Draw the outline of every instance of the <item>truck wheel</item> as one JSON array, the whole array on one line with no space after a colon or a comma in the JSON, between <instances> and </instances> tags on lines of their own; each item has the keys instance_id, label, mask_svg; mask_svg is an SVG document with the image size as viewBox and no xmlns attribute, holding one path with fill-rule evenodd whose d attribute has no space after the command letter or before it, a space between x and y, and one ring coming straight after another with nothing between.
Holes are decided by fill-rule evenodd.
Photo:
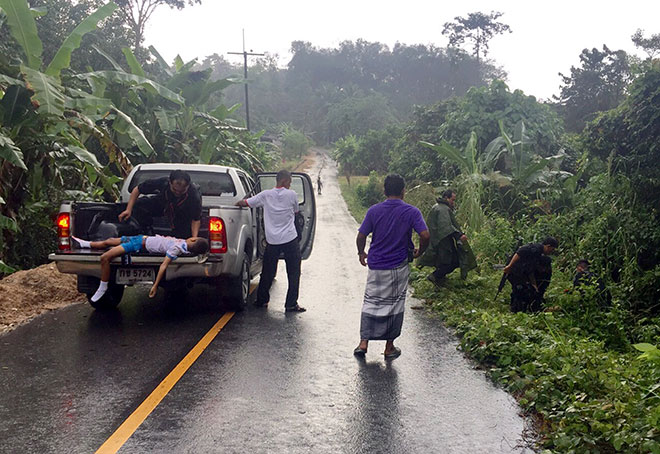
<instances>
[{"instance_id":1,"label":"truck wheel","mask_svg":"<svg viewBox=\"0 0 660 454\"><path fill-rule=\"evenodd\" d=\"M248 254L244 251L240 274L239 276L230 280L228 290L229 304L231 309L235 311L241 311L247 306L250 295L251 272L250 271L251 262Z\"/></svg>"},{"instance_id":2,"label":"truck wheel","mask_svg":"<svg viewBox=\"0 0 660 454\"><path fill-rule=\"evenodd\" d=\"M101 299L95 302L92 302L91 299L94 293L87 293L87 298L89 302L96 310L105 311L115 309L120 302L123 296L125 286L117 284L110 283L106 292Z\"/></svg>"}]
</instances>

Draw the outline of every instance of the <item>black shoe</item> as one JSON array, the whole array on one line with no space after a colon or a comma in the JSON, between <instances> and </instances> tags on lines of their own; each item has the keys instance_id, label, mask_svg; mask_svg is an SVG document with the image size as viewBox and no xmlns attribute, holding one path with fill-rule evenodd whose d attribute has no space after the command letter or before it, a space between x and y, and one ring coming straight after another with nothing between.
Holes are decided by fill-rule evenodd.
<instances>
[{"instance_id":1,"label":"black shoe","mask_svg":"<svg viewBox=\"0 0 660 454\"><path fill-rule=\"evenodd\" d=\"M305 308L300 306L297 304L294 306L290 307L286 307L285 310L287 312L305 312L306 310Z\"/></svg>"},{"instance_id":2,"label":"black shoe","mask_svg":"<svg viewBox=\"0 0 660 454\"><path fill-rule=\"evenodd\" d=\"M433 274L429 274L426 279L432 283L438 288L444 287L446 283L446 279L447 278L443 277L441 279L437 279L435 275Z\"/></svg>"}]
</instances>

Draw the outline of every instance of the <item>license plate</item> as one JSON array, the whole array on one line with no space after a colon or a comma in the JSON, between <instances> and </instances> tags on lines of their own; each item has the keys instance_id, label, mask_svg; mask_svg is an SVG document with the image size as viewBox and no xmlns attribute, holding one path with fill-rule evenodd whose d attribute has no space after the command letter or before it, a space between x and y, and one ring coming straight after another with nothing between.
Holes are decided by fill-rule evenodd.
<instances>
[{"instance_id":1,"label":"license plate","mask_svg":"<svg viewBox=\"0 0 660 454\"><path fill-rule=\"evenodd\" d=\"M153 282L155 279L155 270L152 268L118 268L116 274L116 284L133 284L139 282Z\"/></svg>"}]
</instances>

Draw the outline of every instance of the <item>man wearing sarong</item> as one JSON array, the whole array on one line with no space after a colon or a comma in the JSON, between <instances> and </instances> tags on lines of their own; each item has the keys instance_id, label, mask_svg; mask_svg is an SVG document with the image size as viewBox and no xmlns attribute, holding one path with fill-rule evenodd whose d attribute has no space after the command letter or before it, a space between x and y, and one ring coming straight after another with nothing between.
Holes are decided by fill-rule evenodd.
<instances>
[{"instance_id":1,"label":"man wearing sarong","mask_svg":"<svg viewBox=\"0 0 660 454\"><path fill-rule=\"evenodd\" d=\"M454 214L456 191L449 189L442 193L442 197L437 199L437 203L433 206L427 220L431 237L431 242L428 249L418 262L419 266L432 266L436 269L426 278L437 286L444 285L447 275L457 268L461 269L461 278L465 280L468 272L477 266L476 259L467 241L467 236L462 232Z\"/></svg>"},{"instance_id":2,"label":"man wearing sarong","mask_svg":"<svg viewBox=\"0 0 660 454\"><path fill-rule=\"evenodd\" d=\"M401 350L394 346L394 340L400 335L402 327L409 273L409 261L420 256L428 246L430 238L428 229L419 209L404 202L405 180L399 175L388 175L384 183L385 201L370 207L359 230L356 241L360 263L369 268L361 316L360 331L360 342L354 351L354 355L362 357L366 354L369 340L386 340L384 355L386 359L392 359L401 355ZM413 229L418 233L420 240L419 248L415 249L411 238ZM373 234L368 254L364 251L368 234Z\"/></svg>"}]
</instances>

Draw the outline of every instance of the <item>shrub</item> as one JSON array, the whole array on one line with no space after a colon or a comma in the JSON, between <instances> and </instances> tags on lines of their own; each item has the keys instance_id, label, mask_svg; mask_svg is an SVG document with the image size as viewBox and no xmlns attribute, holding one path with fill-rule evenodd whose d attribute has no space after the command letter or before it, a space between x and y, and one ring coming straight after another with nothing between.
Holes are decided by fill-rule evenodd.
<instances>
[{"instance_id":1,"label":"shrub","mask_svg":"<svg viewBox=\"0 0 660 454\"><path fill-rule=\"evenodd\" d=\"M369 176L367 183L357 185L356 189L356 193L360 202L365 208L381 202L385 199L383 187L383 181L374 170L372 171Z\"/></svg>"}]
</instances>

